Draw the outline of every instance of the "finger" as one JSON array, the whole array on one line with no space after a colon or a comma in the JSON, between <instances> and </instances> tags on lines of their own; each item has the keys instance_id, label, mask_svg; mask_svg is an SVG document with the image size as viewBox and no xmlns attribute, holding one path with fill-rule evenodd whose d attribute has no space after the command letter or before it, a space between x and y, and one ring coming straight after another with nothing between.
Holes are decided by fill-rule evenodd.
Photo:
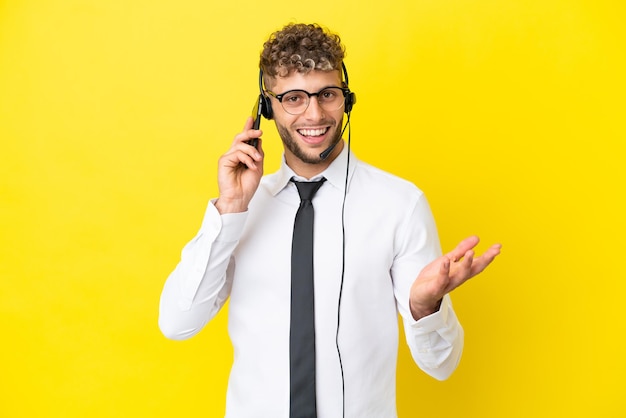
<instances>
[{"instance_id":1,"label":"finger","mask_svg":"<svg viewBox=\"0 0 626 418\"><path fill-rule=\"evenodd\" d=\"M451 283L450 284L452 288L456 288L471 277L472 267L474 259L474 250L468 250L463 256L461 260L453 264L452 270L450 276Z\"/></svg>"},{"instance_id":2,"label":"finger","mask_svg":"<svg viewBox=\"0 0 626 418\"><path fill-rule=\"evenodd\" d=\"M261 146L257 144L257 148L249 144L250 139L257 138L260 143L260 138L258 138L263 132L259 130L248 130L248 131L237 134L234 139L233 143L229 152L235 152L239 151L244 152L248 154L253 157L256 161L260 161L263 157L263 153L261 149Z\"/></svg>"},{"instance_id":3,"label":"finger","mask_svg":"<svg viewBox=\"0 0 626 418\"><path fill-rule=\"evenodd\" d=\"M262 130L258 129L253 129L253 121L252 117L248 117L244 125L242 132L241 132L235 136L232 144L233 146L238 143L242 142L246 143L253 139L258 139L263 134Z\"/></svg>"},{"instance_id":4,"label":"finger","mask_svg":"<svg viewBox=\"0 0 626 418\"><path fill-rule=\"evenodd\" d=\"M262 146L262 138L259 137L258 140L257 149L257 153L258 153L260 157L264 157L264 152Z\"/></svg>"},{"instance_id":5,"label":"finger","mask_svg":"<svg viewBox=\"0 0 626 418\"><path fill-rule=\"evenodd\" d=\"M257 149L251 148L255 151L250 152L250 147L244 144L239 147L233 148L227 153L223 156L225 164L223 165L233 168L237 168L241 163L249 168L256 168L256 161L262 161L262 156L255 150Z\"/></svg>"},{"instance_id":6,"label":"finger","mask_svg":"<svg viewBox=\"0 0 626 418\"><path fill-rule=\"evenodd\" d=\"M501 250L501 244L493 244L482 256L475 258L471 268L471 275L474 276L480 273L500 254Z\"/></svg>"},{"instance_id":7,"label":"finger","mask_svg":"<svg viewBox=\"0 0 626 418\"><path fill-rule=\"evenodd\" d=\"M250 147L249 141L253 139L259 139L263 133L262 130L248 129L236 135L231 146L235 147L239 144L243 143Z\"/></svg>"},{"instance_id":8,"label":"finger","mask_svg":"<svg viewBox=\"0 0 626 418\"><path fill-rule=\"evenodd\" d=\"M243 130L246 131L251 129L253 125L254 121L253 117L252 116L248 116L244 125Z\"/></svg>"},{"instance_id":9,"label":"finger","mask_svg":"<svg viewBox=\"0 0 626 418\"><path fill-rule=\"evenodd\" d=\"M479 238L476 236L471 236L466 238L459 243L455 249L445 255L452 261L455 262L459 260L464 256L466 252L474 248L479 242Z\"/></svg>"},{"instance_id":10,"label":"finger","mask_svg":"<svg viewBox=\"0 0 626 418\"><path fill-rule=\"evenodd\" d=\"M468 250L463 256L462 260L459 263L461 269L468 272L471 268L472 264L474 260L474 256L475 254L473 250Z\"/></svg>"}]
</instances>

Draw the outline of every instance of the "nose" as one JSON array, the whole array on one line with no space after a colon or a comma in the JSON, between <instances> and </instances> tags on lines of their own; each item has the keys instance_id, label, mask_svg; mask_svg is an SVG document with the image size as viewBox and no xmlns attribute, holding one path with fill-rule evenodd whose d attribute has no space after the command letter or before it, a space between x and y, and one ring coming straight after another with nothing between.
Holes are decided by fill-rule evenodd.
<instances>
[{"instance_id":1,"label":"nose","mask_svg":"<svg viewBox=\"0 0 626 418\"><path fill-rule=\"evenodd\" d=\"M321 120L324 116L324 111L320 105L318 101L318 96L310 96L309 99L309 103L306 109L304 114L306 118L313 120Z\"/></svg>"}]
</instances>

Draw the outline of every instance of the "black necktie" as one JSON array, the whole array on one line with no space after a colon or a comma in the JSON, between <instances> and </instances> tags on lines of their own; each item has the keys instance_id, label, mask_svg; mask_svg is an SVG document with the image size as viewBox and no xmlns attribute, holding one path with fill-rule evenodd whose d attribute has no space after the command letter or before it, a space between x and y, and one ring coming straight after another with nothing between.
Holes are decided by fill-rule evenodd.
<instances>
[{"instance_id":1,"label":"black necktie","mask_svg":"<svg viewBox=\"0 0 626 418\"><path fill-rule=\"evenodd\" d=\"M314 306L313 255L313 227L314 211L312 203L312 198L326 179L322 179L315 182L298 182L292 179L297 187L301 200L295 219L293 235L291 267L291 312L290 347L290 418L316 418L315 375L315 339Z\"/></svg>"}]
</instances>

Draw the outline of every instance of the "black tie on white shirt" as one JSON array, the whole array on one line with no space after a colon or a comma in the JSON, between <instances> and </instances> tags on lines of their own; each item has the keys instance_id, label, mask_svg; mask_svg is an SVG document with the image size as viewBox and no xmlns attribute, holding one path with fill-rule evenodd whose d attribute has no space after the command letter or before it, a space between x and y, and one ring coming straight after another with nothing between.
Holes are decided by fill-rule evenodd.
<instances>
[{"instance_id":1,"label":"black tie on white shirt","mask_svg":"<svg viewBox=\"0 0 626 418\"><path fill-rule=\"evenodd\" d=\"M315 353L314 289L313 268L313 228L314 212L312 201L314 195L326 179L313 182L299 182L292 179L298 190L301 200L295 219L292 246L291 271L291 315L290 338L290 418L316 418Z\"/></svg>"}]
</instances>

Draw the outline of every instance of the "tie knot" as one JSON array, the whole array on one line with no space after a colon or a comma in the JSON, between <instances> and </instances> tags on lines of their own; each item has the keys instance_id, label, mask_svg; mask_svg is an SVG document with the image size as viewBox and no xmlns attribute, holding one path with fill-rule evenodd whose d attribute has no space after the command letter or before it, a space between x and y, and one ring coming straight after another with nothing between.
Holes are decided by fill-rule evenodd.
<instances>
[{"instance_id":1,"label":"tie knot","mask_svg":"<svg viewBox=\"0 0 626 418\"><path fill-rule=\"evenodd\" d=\"M322 178L316 181L310 182L302 182L291 179L291 180L296 186L301 199L301 201L311 201L317 191L321 186L326 179Z\"/></svg>"}]
</instances>

